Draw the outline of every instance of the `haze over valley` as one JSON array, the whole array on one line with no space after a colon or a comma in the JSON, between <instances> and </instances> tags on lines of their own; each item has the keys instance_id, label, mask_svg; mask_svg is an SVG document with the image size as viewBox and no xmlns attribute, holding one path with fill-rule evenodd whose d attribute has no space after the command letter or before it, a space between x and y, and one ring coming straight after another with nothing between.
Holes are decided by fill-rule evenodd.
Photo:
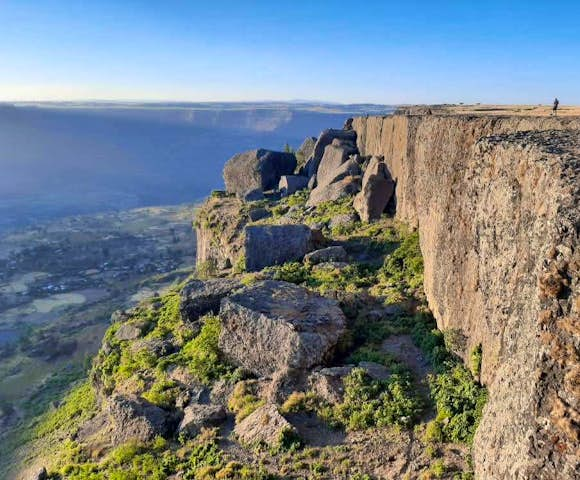
<instances>
[{"instance_id":1,"label":"haze over valley","mask_svg":"<svg viewBox=\"0 0 580 480\"><path fill-rule=\"evenodd\" d=\"M316 134L326 127L341 127L346 118L356 114L391 112L391 107L374 105L335 105L307 103L128 103L55 102L47 103L0 104L0 231L6 228L25 225L62 216L156 205L175 204L199 200L222 184L221 171L226 160L237 152L259 147L281 150L287 143L296 149L306 136Z\"/></svg>"}]
</instances>

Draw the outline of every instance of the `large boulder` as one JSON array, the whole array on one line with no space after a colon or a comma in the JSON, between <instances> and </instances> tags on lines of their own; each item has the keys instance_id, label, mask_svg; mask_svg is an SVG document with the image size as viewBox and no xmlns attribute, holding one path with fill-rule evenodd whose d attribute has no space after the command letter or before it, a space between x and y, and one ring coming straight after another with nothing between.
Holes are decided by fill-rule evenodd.
<instances>
[{"instance_id":1,"label":"large boulder","mask_svg":"<svg viewBox=\"0 0 580 480\"><path fill-rule=\"evenodd\" d=\"M353 205L362 220L367 222L377 220L384 211L395 190L395 183L390 174L386 165L381 157L374 156L371 159L365 171L362 182L362 187L360 193L355 197Z\"/></svg>"},{"instance_id":2,"label":"large boulder","mask_svg":"<svg viewBox=\"0 0 580 480\"><path fill-rule=\"evenodd\" d=\"M336 139L326 147L316 174L317 176L317 185L320 186L329 184L338 179L340 179L340 173L337 179L337 171L349 158L349 157L357 152L356 147L350 142L344 140ZM357 174L360 173L360 168L357 163L356 165L350 168L356 168Z\"/></svg>"},{"instance_id":3,"label":"large boulder","mask_svg":"<svg viewBox=\"0 0 580 480\"><path fill-rule=\"evenodd\" d=\"M121 395L115 395L110 398L108 404L108 412L113 421L111 423L112 430L110 434L110 438L113 444L118 445L126 442L130 440L145 442L152 440L157 436L167 437L172 432L174 424L174 420L169 413L153 404L141 398Z\"/></svg>"},{"instance_id":4,"label":"large boulder","mask_svg":"<svg viewBox=\"0 0 580 480\"><path fill-rule=\"evenodd\" d=\"M280 191L282 196L287 196L291 195L300 190L307 188L309 180L309 178L305 176L295 175L283 175L279 182L278 188Z\"/></svg>"},{"instance_id":5,"label":"large boulder","mask_svg":"<svg viewBox=\"0 0 580 480\"><path fill-rule=\"evenodd\" d=\"M308 226L300 224L289 225L250 225L245 228L245 250L246 270L251 271L258 271L269 266L302 259L304 255L315 248L316 238Z\"/></svg>"},{"instance_id":6,"label":"large boulder","mask_svg":"<svg viewBox=\"0 0 580 480\"><path fill-rule=\"evenodd\" d=\"M310 177L317 173L318 168L325 151L325 148L332 143L334 139L346 140L354 144L356 144L357 133L353 130L328 129L323 131L319 136L312 155L307 164L307 172L304 172Z\"/></svg>"},{"instance_id":7,"label":"large boulder","mask_svg":"<svg viewBox=\"0 0 580 480\"><path fill-rule=\"evenodd\" d=\"M320 185L312 190L306 205L309 207L314 207L326 201L335 201L346 196L351 196L359 192L361 187L361 180L360 176L348 176L338 181L327 185Z\"/></svg>"},{"instance_id":8,"label":"large boulder","mask_svg":"<svg viewBox=\"0 0 580 480\"><path fill-rule=\"evenodd\" d=\"M199 318L204 315L211 312L218 313L221 299L242 285L237 280L231 279L215 279L204 281L194 279L188 282L181 291L180 306L180 311L183 321L193 327L199 328Z\"/></svg>"},{"instance_id":9,"label":"large boulder","mask_svg":"<svg viewBox=\"0 0 580 480\"><path fill-rule=\"evenodd\" d=\"M292 175L296 167L296 158L294 154L290 153L273 151L264 149L257 149L234 155L225 165L223 173L226 188L227 192L239 195L244 195L251 190L258 189L265 191L277 188L281 175Z\"/></svg>"},{"instance_id":10,"label":"large boulder","mask_svg":"<svg viewBox=\"0 0 580 480\"><path fill-rule=\"evenodd\" d=\"M179 425L178 430L180 432L192 436L196 435L203 428L214 427L219 425L226 419L226 412L223 406L210 404L201 404L193 403L184 408L184 415Z\"/></svg>"},{"instance_id":11,"label":"large boulder","mask_svg":"<svg viewBox=\"0 0 580 480\"><path fill-rule=\"evenodd\" d=\"M266 404L255 411L235 426L234 433L240 442L249 446L253 446L257 444L263 444L273 447L279 445L285 434L297 434L295 429L279 412L275 404Z\"/></svg>"},{"instance_id":12,"label":"large boulder","mask_svg":"<svg viewBox=\"0 0 580 480\"><path fill-rule=\"evenodd\" d=\"M220 349L230 361L259 376L268 376L281 369L307 369L323 363L332 355L335 345L345 330L346 320L336 301L315 294L304 288L285 282L266 280L236 293L222 300L220 314L222 327L219 342Z\"/></svg>"}]
</instances>

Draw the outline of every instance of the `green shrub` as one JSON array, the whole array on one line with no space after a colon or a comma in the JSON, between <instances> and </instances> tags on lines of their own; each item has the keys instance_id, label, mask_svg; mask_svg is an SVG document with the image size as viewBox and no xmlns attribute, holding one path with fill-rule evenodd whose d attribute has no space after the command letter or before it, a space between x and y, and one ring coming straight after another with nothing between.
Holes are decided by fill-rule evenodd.
<instances>
[{"instance_id":1,"label":"green shrub","mask_svg":"<svg viewBox=\"0 0 580 480\"><path fill-rule=\"evenodd\" d=\"M256 393L256 383L251 381L243 381L237 383L228 401L228 406L229 410L236 414L236 422L238 423L248 416L260 407L264 405L265 401L259 398Z\"/></svg>"},{"instance_id":2,"label":"green shrub","mask_svg":"<svg viewBox=\"0 0 580 480\"><path fill-rule=\"evenodd\" d=\"M299 262L289 262L281 265L269 267L263 270L266 273L271 273L276 281L277 280L284 281L297 284L301 284L307 281L310 277L310 268Z\"/></svg>"},{"instance_id":3,"label":"green shrub","mask_svg":"<svg viewBox=\"0 0 580 480\"><path fill-rule=\"evenodd\" d=\"M218 269L217 266L217 262L211 258L203 262L196 263L196 274L199 279L208 279L214 277L217 273Z\"/></svg>"},{"instance_id":4,"label":"green shrub","mask_svg":"<svg viewBox=\"0 0 580 480\"><path fill-rule=\"evenodd\" d=\"M391 253L386 257L378 277L380 283L372 290L375 294L386 297L388 303L396 303L416 294L421 291L423 283L423 260L420 249L418 231L410 234L402 236L402 240L399 246Z\"/></svg>"},{"instance_id":5,"label":"green shrub","mask_svg":"<svg viewBox=\"0 0 580 480\"><path fill-rule=\"evenodd\" d=\"M482 345L480 344L474 348L470 354L470 358L471 370L474 377L479 380L480 375L481 371L482 357Z\"/></svg>"},{"instance_id":6,"label":"green shrub","mask_svg":"<svg viewBox=\"0 0 580 480\"><path fill-rule=\"evenodd\" d=\"M150 389L142 395L145 399L162 408L168 409L174 407L178 393L177 383L164 377L157 379Z\"/></svg>"},{"instance_id":7,"label":"green shrub","mask_svg":"<svg viewBox=\"0 0 580 480\"><path fill-rule=\"evenodd\" d=\"M471 374L463 365L458 364L449 368L446 372L431 376L429 384L432 396L435 402L437 410L437 416L434 420L441 432L441 440L446 441L459 442L471 444L476 430L482 415L483 408L487 399L487 390L476 383Z\"/></svg>"},{"instance_id":8,"label":"green shrub","mask_svg":"<svg viewBox=\"0 0 580 480\"><path fill-rule=\"evenodd\" d=\"M406 375L394 374L386 380L372 380L363 369L355 368L344 380L344 401L333 408L331 414L334 420L341 424L348 430L357 430L369 428L375 426L396 425L407 426L412 424L416 419L422 408L419 398L413 395L413 390L410 378Z\"/></svg>"},{"instance_id":9,"label":"green shrub","mask_svg":"<svg viewBox=\"0 0 580 480\"><path fill-rule=\"evenodd\" d=\"M193 375L201 382L208 384L215 380L232 373L234 369L222 361L220 352L218 346L219 337L221 329L221 325L218 316L207 315L202 318L203 325L200 332L197 337L185 344L182 350L183 359L190 369Z\"/></svg>"}]
</instances>

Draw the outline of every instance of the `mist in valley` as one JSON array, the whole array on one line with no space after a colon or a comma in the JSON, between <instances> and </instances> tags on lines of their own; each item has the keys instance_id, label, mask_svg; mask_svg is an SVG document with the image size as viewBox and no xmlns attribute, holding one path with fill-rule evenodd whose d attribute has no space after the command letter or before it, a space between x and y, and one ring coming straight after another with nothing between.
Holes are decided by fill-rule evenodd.
<instances>
[{"instance_id":1,"label":"mist in valley","mask_svg":"<svg viewBox=\"0 0 580 480\"><path fill-rule=\"evenodd\" d=\"M240 151L260 147L280 150L287 143L296 149L307 135L316 135L324 128L341 127L345 119L353 114L387 112L389 107L369 105L318 105L302 103L284 103L237 104L225 103L200 104L178 103L169 104L67 103L0 105L0 231L68 215L125 209L145 206L195 202L222 185L221 171L228 158Z\"/></svg>"}]
</instances>

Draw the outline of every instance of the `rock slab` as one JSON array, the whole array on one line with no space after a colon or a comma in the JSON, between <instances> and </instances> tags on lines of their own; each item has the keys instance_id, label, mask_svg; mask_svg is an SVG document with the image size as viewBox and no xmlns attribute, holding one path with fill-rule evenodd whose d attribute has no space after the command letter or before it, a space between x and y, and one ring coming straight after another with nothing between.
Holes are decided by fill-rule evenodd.
<instances>
[{"instance_id":1,"label":"rock slab","mask_svg":"<svg viewBox=\"0 0 580 480\"><path fill-rule=\"evenodd\" d=\"M245 245L246 267L247 271L258 271L266 267L302 259L304 255L315 248L316 239L311 229L305 225L299 224L295 225L250 225L245 227Z\"/></svg>"},{"instance_id":2,"label":"rock slab","mask_svg":"<svg viewBox=\"0 0 580 480\"><path fill-rule=\"evenodd\" d=\"M227 358L232 362L259 376L268 376L279 370L291 368L296 369L307 369L324 363L331 355L337 342L345 330L346 320L336 301L311 293L307 289L285 282L267 280L240 291L233 295L222 300L220 312L222 327L219 342L219 347Z\"/></svg>"}]
</instances>

